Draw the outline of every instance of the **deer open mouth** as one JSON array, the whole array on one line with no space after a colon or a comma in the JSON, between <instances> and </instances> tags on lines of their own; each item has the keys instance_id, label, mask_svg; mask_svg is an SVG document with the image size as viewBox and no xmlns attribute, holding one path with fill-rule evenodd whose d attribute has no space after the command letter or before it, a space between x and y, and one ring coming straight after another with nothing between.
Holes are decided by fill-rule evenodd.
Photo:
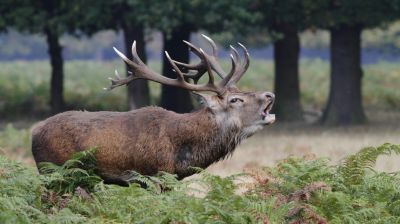
<instances>
[{"instance_id":1,"label":"deer open mouth","mask_svg":"<svg viewBox=\"0 0 400 224\"><path fill-rule=\"evenodd\" d=\"M272 124L275 120L275 114L271 114L269 113L271 110L273 105L273 101L269 102L266 106L264 110L263 109L261 113L262 117L262 121L263 120L265 124Z\"/></svg>"}]
</instances>

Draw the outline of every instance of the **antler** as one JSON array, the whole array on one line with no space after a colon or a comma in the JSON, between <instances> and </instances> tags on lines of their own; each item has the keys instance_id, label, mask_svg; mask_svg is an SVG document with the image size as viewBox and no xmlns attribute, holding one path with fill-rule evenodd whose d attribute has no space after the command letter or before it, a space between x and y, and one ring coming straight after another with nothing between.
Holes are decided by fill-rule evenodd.
<instances>
[{"instance_id":1,"label":"antler","mask_svg":"<svg viewBox=\"0 0 400 224\"><path fill-rule=\"evenodd\" d=\"M240 79L246 71L250 63L248 51L245 46L240 43L238 43L242 50L245 57L244 63L242 65L238 51L231 45L230 46L232 52L230 55L232 62L232 66L231 71L227 74L224 72L217 59L218 49L214 41L209 37L203 34L202 35L212 47L212 55L207 54L203 52L205 55L204 60L202 60L197 64L188 64L175 61L174 62L184 68L190 70L197 70L197 73L187 74L185 77L192 78L196 84L205 72L207 63L211 65L212 70L216 72L223 80L223 84L226 86L234 86ZM195 46L189 42L183 41L184 43L188 45L190 50L195 54L201 58L202 49Z\"/></svg>"},{"instance_id":2,"label":"antler","mask_svg":"<svg viewBox=\"0 0 400 224\"><path fill-rule=\"evenodd\" d=\"M176 79L167 78L153 71L144 63L140 59L136 51L136 40L132 46L132 50L133 60L129 59L114 47L115 51L133 71L125 78L121 78L115 70L115 79L109 78L111 81L111 86L105 89L110 90L119 86L127 84L136 79L148 79L163 84L182 88L193 91L210 91L222 95L228 87L233 86L244 74L249 64L249 56L247 50L243 45L239 44L243 49L245 56L245 63L242 64L238 53L235 48L231 47L233 54L230 55L232 63L232 67L229 73L227 74L223 71L220 65L217 61L217 48L215 43L207 36L203 35L211 45L213 50L213 55L206 54L201 48L198 48L186 41L183 41L191 48L189 49L201 59L201 62L197 64L188 64L172 60L167 51L165 53L167 58L177 75ZM197 84L198 80L207 72L208 76L208 82L204 84ZM219 82L215 83L213 72L214 71L223 79ZM194 84L186 81L185 78L190 78L194 80ZM182 70L188 71L185 74Z\"/></svg>"}]
</instances>

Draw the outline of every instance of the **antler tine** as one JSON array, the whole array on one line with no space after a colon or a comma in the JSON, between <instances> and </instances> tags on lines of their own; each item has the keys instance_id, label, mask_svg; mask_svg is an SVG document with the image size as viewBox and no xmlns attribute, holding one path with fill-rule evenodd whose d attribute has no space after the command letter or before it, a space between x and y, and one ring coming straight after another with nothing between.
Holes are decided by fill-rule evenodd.
<instances>
[{"instance_id":1,"label":"antler tine","mask_svg":"<svg viewBox=\"0 0 400 224\"><path fill-rule=\"evenodd\" d=\"M208 37L204 35L202 35L212 46L213 52L213 56L209 55L204 52L203 51L205 58L204 60L208 60L210 63L212 69L223 79L226 75L219 64L218 63L216 59L217 53L217 48L215 42L214 42ZM194 69L201 70L199 69L204 68L202 69L200 77L205 73L206 69L204 69L205 64L202 60L201 62L195 65L181 64L180 65L187 68L188 69ZM189 46L190 50L194 53L200 58L202 58L202 53L201 53L199 48L195 47L194 45L187 41L182 41Z\"/></svg>"},{"instance_id":2,"label":"antler tine","mask_svg":"<svg viewBox=\"0 0 400 224\"><path fill-rule=\"evenodd\" d=\"M201 57L201 54L200 49L195 46L191 43L185 40L183 40L184 43L189 46L189 49L199 57Z\"/></svg>"},{"instance_id":3,"label":"antler tine","mask_svg":"<svg viewBox=\"0 0 400 224\"><path fill-rule=\"evenodd\" d=\"M167 58L173 67L174 71L178 74L179 78L180 79L184 79L184 77L193 79L196 85L198 81L201 77L207 70L207 68L205 69L203 68L202 63L196 64L196 65L179 62L170 58L169 53L165 52ZM192 45L188 42L184 41L185 42L194 49L197 53L196 54L203 60L201 61L206 61L205 57L206 59L205 53L202 49L198 49ZM196 70L194 69L199 70L195 73L189 74L190 70L187 74L182 73L182 72L177 65L179 65L187 69Z\"/></svg>"},{"instance_id":4,"label":"antler tine","mask_svg":"<svg viewBox=\"0 0 400 224\"><path fill-rule=\"evenodd\" d=\"M107 88L103 88L106 90L111 90L119 86L121 86L127 84L136 79L138 78L134 76L131 72L129 76L125 78L121 78L119 75L117 70L115 70L115 78L109 78L110 81L111 79L111 85ZM113 46L114 51L129 65L133 67L135 67L135 63L129 59L127 57L114 47ZM135 45L135 42L132 44Z\"/></svg>"},{"instance_id":5,"label":"antler tine","mask_svg":"<svg viewBox=\"0 0 400 224\"><path fill-rule=\"evenodd\" d=\"M200 47L199 49L195 49L200 53L200 58L205 62L209 79L207 84L204 86L203 84L203 87L209 88L207 89L199 89L200 91L203 90L213 91L220 95L223 93L224 89L219 86L214 84L214 77L212 71L211 65L207 59L207 55ZM182 86L187 86L191 83L187 83L184 78L185 78L186 74L182 73L180 69L178 67L175 60L171 59L171 58L168 53L169 52L165 52L166 56L168 60L171 64L175 72L177 73L178 77L178 81L182 82ZM199 76L197 75L201 74L199 77L194 77L196 78L195 83L196 85L198 80L204 73L202 74L199 72L193 76Z\"/></svg>"},{"instance_id":6,"label":"antler tine","mask_svg":"<svg viewBox=\"0 0 400 224\"><path fill-rule=\"evenodd\" d=\"M244 60L243 65L240 60L240 65L230 81L229 81L227 85L231 86L236 84L241 78L244 75L248 68L250 63L249 53L246 47L240 43L238 43L242 50L244 55ZM235 48L231 47L237 58L239 58L239 54Z\"/></svg>"},{"instance_id":7,"label":"antler tine","mask_svg":"<svg viewBox=\"0 0 400 224\"><path fill-rule=\"evenodd\" d=\"M235 61L240 64L241 62L240 56L237 50L231 45L230 46L232 53L233 51L233 56Z\"/></svg>"},{"instance_id":8,"label":"antler tine","mask_svg":"<svg viewBox=\"0 0 400 224\"><path fill-rule=\"evenodd\" d=\"M212 46L213 56L216 57L217 57L218 51L217 45L215 43L211 38L203 34L200 35L205 38L210 44Z\"/></svg>"},{"instance_id":9,"label":"antler tine","mask_svg":"<svg viewBox=\"0 0 400 224\"><path fill-rule=\"evenodd\" d=\"M111 82L111 85L107 88L102 88L105 90L111 90L117 87L122 85L127 84L136 78L131 74L126 78L121 78L118 73L116 69L115 71L115 77L114 79L110 77L108 78Z\"/></svg>"},{"instance_id":10,"label":"antler tine","mask_svg":"<svg viewBox=\"0 0 400 224\"><path fill-rule=\"evenodd\" d=\"M198 83L198 82L205 72L206 71L201 70L203 71L198 71L196 72L192 71L188 71L188 73L184 74L186 78L189 78L193 80L195 85L196 84Z\"/></svg>"},{"instance_id":11,"label":"antler tine","mask_svg":"<svg viewBox=\"0 0 400 224\"><path fill-rule=\"evenodd\" d=\"M238 45L242 48L244 56L245 56L245 62L244 69L243 73L245 73L247 70L249 66L250 62L250 55L246 47L242 44L238 42Z\"/></svg>"},{"instance_id":12,"label":"antler tine","mask_svg":"<svg viewBox=\"0 0 400 224\"><path fill-rule=\"evenodd\" d=\"M218 48L215 42L209 37L203 34L201 34L203 38L205 38L207 42L211 45L212 49L212 56L209 56L209 60L213 61L212 62L211 65L212 67L223 80L226 76L227 76L220 65L217 61L218 53Z\"/></svg>"},{"instance_id":13,"label":"antler tine","mask_svg":"<svg viewBox=\"0 0 400 224\"><path fill-rule=\"evenodd\" d=\"M195 69L199 69L201 66L201 64L189 64L181 62L174 60L173 59L174 63L187 69L193 70Z\"/></svg>"},{"instance_id":14,"label":"antler tine","mask_svg":"<svg viewBox=\"0 0 400 224\"><path fill-rule=\"evenodd\" d=\"M174 70L177 75L177 79L181 81L185 80L184 79L184 75L177 66L174 61L175 60L172 60L168 52L166 50L165 52L166 58L167 58Z\"/></svg>"},{"instance_id":15,"label":"antler tine","mask_svg":"<svg viewBox=\"0 0 400 224\"><path fill-rule=\"evenodd\" d=\"M206 64L208 76L209 76L209 80L208 83L210 84L214 84L214 75L213 77L211 66L209 61L207 60L206 59L206 55L204 51L200 48L200 52L202 53L202 56Z\"/></svg>"},{"instance_id":16,"label":"antler tine","mask_svg":"<svg viewBox=\"0 0 400 224\"><path fill-rule=\"evenodd\" d=\"M227 84L235 73L236 69L236 67L237 61L235 60L233 55L231 54L230 53L231 63L231 69L229 73L223 78L219 84L222 86L226 86Z\"/></svg>"},{"instance_id":17,"label":"antler tine","mask_svg":"<svg viewBox=\"0 0 400 224\"><path fill-rule=\"evenodd\" d=\"M113 46L114 51L120 56L118 57L121 57L124 62L133 67L136 67L136 64L132 61L129 59L122 53L117 49L114 47ZM135 45L135 42L134 43Z\"/></svg>"},{"instance_id":18,"label":"antler tine","mask_svg":"<svg viewBox=\"0 0 400 224\"><path fill-rule=\"evenodd\" d=\"M180 66L188 70L197 70L197 72L192 73L194 72L189 71L185 74L184 75L185 77L193 79L194 82L196 85L202 76L206 71L206 70L204 67L202 62L195 64L189 64L181 62L175 61L177 60L172 60L175 64ZM202 54L199 49L189 42L184 40L182 41L189 47L190 51L194 53L200 58L202 58Z\"/></svg>"},{"instance_id":19,"label":"antler tine","mask_svg":"<svg viewBox=\"0 0 400 224\"><path fill-rule=\"evenodd\" d=\"M195 84L201 78L208 69L208 64L211 68L211 70L215 71L222 79L220 85L234 86L239 79L240 79L247 69L249 65L249 54L246 48L242 44L238 43L243 52L244 56L244 62L243 62L237 49L231 45L230 46L232 52L230 58L231 56L232 64L231 70L227 75L223 70L217 60L218 49L214 41L209 37L203 34L202 33L202 37L211 45L212 50L212 54L210 55L206 53L199 48L195 46L191 43L187 41L184 41L185 44L189 46L190 51L196 54L201 60L201 62L197 64L189 64L173 61L178 65L188 70L197 70L197 73L191 74L188 73L184 74L185 77L193 79Z\"/></svg>"},{"instance_id":20,"label":"antler tine","mask_svg":"<svg viewBox=\"0 0 400 224\"><path fill-rule=\"evenodd\" d=\"M132 53L132 57L135 62L141 65L144 65L145 64L140 58L137 53L136 48L136 41L134 41L132 45L131 51Z\"/></svg>"}]
</instances>

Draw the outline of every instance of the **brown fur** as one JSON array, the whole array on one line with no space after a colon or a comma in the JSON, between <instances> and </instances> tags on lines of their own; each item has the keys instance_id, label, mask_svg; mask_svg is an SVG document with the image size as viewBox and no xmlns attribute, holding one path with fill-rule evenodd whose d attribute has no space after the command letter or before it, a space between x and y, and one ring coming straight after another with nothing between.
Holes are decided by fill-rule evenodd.
<instances>
[{"instance_id":1,"label":"brown fur","mask_svg":"<svg viewBox=\"0 0 400 224\"><path fill-rule=\"evenodd\" d=\"M188 167L199 167L204 168L230 154L241 140L251 135L254 131L243 133L244 128L249 125L242 124L244 120L249 119L250 115L242 114L243 118L239 120L237 112L253 113L265 107L264 93L244 93L234 92L235 96L242 94L243 98L249 101L248 105L241 105L230 108L227 101L230 97L218 98L216 96L206 99L212 107L207 106L195 112L184 114L179 114L157 107L148 107L127 112L103 112L69 111L53 116L42 122L33 129L32 150L36 163L45 162L52 162L58 164L62 164L76 152L96 147L95 157L96 156L98 172L105 180L115 180L124 179L123 173L128 170L134 170L145 175L154 175L160 171L164 171L177 174L180 179L193 174L193 170ZM260 120L260 115L256 115L254 119Z\"/></svg>"},{"instance_id":2,"label":"brown fur","mask_svg":"<svg viewBox=\"0 0 400 224\"><path fill-rule=\"evenodd\" d=\"M123 113L119 112L87 112L71 111L59 114L46 120L39 126L34 129L32 143L33 153L36 163L51 161L57 164L63 164L75 152L97 147L96 156L99 171L106 176L118 176L125 171L134 169L138 172L147 175L153 175L160 171L165 171L183 176L191 175L187 171L189 166L206 167L228 153L220 150L213 153L212 158L203 158L201 151L212 145L220 149L219 143L213 141L218 131L215 123L204 109L191 114L178 114L156 107L147 107L142 109ZM140 127L144 123L148 125Z\"/></svg>"}]
</instances>

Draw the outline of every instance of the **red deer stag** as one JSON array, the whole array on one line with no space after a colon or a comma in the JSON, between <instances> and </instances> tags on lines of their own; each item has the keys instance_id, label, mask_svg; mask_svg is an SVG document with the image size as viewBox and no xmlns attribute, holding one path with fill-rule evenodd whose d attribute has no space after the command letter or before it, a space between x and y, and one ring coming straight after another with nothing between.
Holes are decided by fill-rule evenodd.
<instances>
[{"instance_id":1,"label":"red deer stag","mask_svg":"<svg viewBox=\"0 0 400 224\"><path fill-rule=\"evenodd\" d=\"M127 78L120 78L116 71L116 78L111 80L110 89L127 84L136 79L147 79L166 85L174 86L196 92L204 106L200 109L191 113L179 114L157 107L152 106L126 112L100 112L70 111L59 114L39 123L33 131L32 146L33 155L37 165L41 162L51 162L57 164L62 164L71 157L73 153L91 148L96 147L95 155L97 162L97 172L107 183L126 183L126 170L133 170L145 175L154 175L161 171L177 174L179 179L192 175L195 171L190 167L199 167L204 168L230 155L241 141L275 121L275 115L269 113L274 101L274 94L267 92L248 92L240 91L235 85L244 74L249 66L249 55L247 50L243 45L239 44L244 56L242 61L237 50L231 46L231 70L226 74L217 61L217 48L214 42L208 37L204 36L212 47L212 54L208 54L188 42L184 41L193 53L201 59L199 63L193 64L181 63L170 58L166 51L165 54L177 75L177 79L171 79L156 73L144 64L137 55L135 41L132 46L133 59L131 60L114 48L116 52L131 69L132 73ZM208 77L208 83L198 84L199 79L206 73ZM220 76L221 80L216 82L213 72ZM215 94L207 94L203 92L212 92Z\"/></svg>"}]
</instances>

